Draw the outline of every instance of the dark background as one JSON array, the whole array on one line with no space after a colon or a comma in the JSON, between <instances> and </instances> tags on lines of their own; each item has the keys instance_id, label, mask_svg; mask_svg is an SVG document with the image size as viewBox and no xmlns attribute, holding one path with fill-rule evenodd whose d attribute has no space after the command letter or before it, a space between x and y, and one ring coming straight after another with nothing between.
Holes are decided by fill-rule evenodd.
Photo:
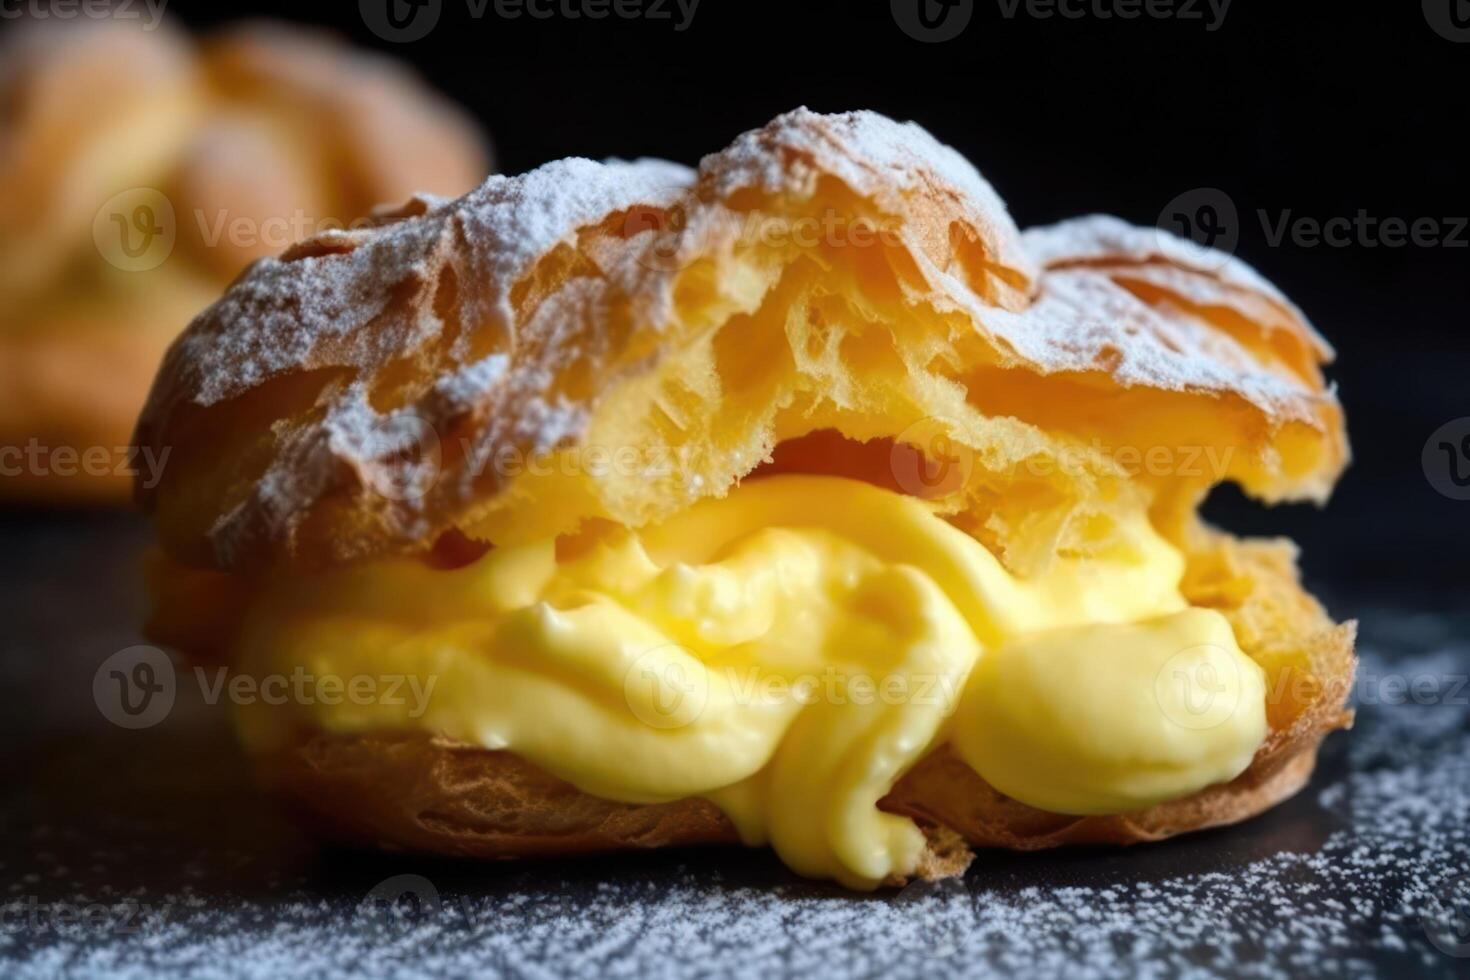
<instances>
[{"instance_id":1,"label":"dark background","mask_svg":"<svg viewBox=\"0 0 1470 980\"><path fill-rule=\"evenodd\" d=\"M1357 215L1442 220L1470 215L1461 136L1470 111L1470 46L1440 37L1417 2L1359 4L1234 0L1216 31L1203 1L1203 19L1035 18L1024 5L1008 18L999 0L974 0L972 20L957 38L923 44L901 31L886 0L762 3L751 0L702 0L686 31L671 20L503 19L490 7L477 19L466 0L443 0L438 25L419 41L386 42L367 27L357 3L174 1L168 12L198 28L249 15L317 23L409 62L490 127L502 172L517 173L561 156L661 156L692 164L739 133L799 104L826 111L866 108L917 121L970 158L996 187L1022 227L1096 210L1152 225L1175 196L1203 186L1222 189L1238 208L1238 253L1294 298L1339 350L1333 372L1347 409L1356 460L1328 510L1299 506L1264 512L1227 487L1216 492L1208 512L1237 531L1290 534L1302 544L1308 578L1334 598L1453 596L1470 582L1470 504L1440 496L1426 480L1420 460L1425 441L1440 424L1469 414L1470 230L1460 230L1457 247L1272 244L1257 211L1319 220Z\"/></svg>"},{"instance_id":2,"label":"dark background","mask_svg":"<svg viewBox=\"0 0 1470 980\"><path fill-rule=\"evenodd\" d=\"M1197 20L1006 19L997 0L974 0L973 20L955 40L924 45L900 30L886 0L769 3L702 0L687 31L665 21L471 18L465 0L445 0L438 27L417 43L393 44L372 34L353 0L241 3L170 0L167 13L196 29L255 15L319 24L413 64L444 93L467 106L492 131L502 172L517 173L559 156L662 156L690 163L800 103L826 112L863 107L919 122L977 163L1023 226L1099 210L1151 225L1180 193L1219 187L1238 209L1238 253L1296 300L1340 350L1333 372L1346 404L1356 460L1329 508L1257 508L1226 487L1209 502L1210 515L1237 531L1289 534L1302 544L1308 581L1339 617L1362 616L1366 676L1406 662L1412 677L1462 678L1467 617L1400 616L1382 608L1462 605L1470 582L1470 505L1436 493L1420 464L1424 442L1442 423L1470 415L1470 247L1272 246L1258 216L1436 219L1470 216L1462 133L1470 116L1470 46L1442 39L1413 0L1356 5L1298 0L1234 0L1218 31ZM483 949L483 934L446 925L422 945L376 946L352 911L372 883L404 871L431 875L448 899L481 902L518 943L546 940L537 909L579 909L610 893L641 930L630 950L686 949L706 923L637 918L694 867L711 893L746 884L796 897L837 897L790 875L766 852L640 856L496 869L317 851L257 794L231 745L224 714L182 683L179 706L158 728L127 733L107 725L90 695L94 672L105 657L135 643L144 605L136 558L151 536L140 519L101 513L1 513L0 688L13 693L0 719L0 894L76 903L128 896L190 910L167 938L0 933L0 963L186 975L200 965L178 956L200 936L224 936L202 959L207 973L316 970L418 969L433 952ZM983 857L964 885L977 899L1078 886L1103 902L1114 886L1220 872L1185 901L1247 941L1241 955L1264 975L1301 952L1325 975L1463 976L1463 962L1430 950L1416 919L1386 921L1383 915L1466 868L1464 748L1464 707L1367 706L1353 735L1329 739L1312 789L1251 823L1136 850ZM1282 854L1314 855L1343 832L1357 891L1302 864L1282 878L1290 906L1252 891L1261 863ZM821 940L795 912L757 944L785 963ZM1170 891L1103 913L1148 938ZM1067 924L1036 915L1025 932L1071 954L1081 948ZM1350 917L1336 948L1311 946L1281 921L1317 926ZM733 962L748 966L750 923L725 928ZM304 934L331 948L315 959L289 941ZM877 927L861 946L881 953L893 940ZM1174 958L1131 972L1178 973Z\"/></svg>"}]
</instances>

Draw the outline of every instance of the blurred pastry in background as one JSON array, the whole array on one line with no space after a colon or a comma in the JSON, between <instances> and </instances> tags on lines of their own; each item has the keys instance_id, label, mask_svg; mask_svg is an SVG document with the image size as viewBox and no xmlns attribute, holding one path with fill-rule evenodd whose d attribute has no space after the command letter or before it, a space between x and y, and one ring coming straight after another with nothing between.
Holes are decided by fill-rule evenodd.
<instances>
[{"instance_id":1,"label":"blurred pastry in background","mask_svg":"<svg viewBox=\"0 0 1470 980\"><path fill-rule=\"evenodd\" d=\"M127 444L166 345L252 261L331 228L362 222L378 204L400 202L415 193L453 196L474 188L491 169L488 140L470 118L397 63L318 33L275 24L239 25L196 43L180 30L115 20L78 22L32 21L13 27L0 49L0 282L0 500L123 502L133 473L145 481L168 461L146 458Z\"/></svg>"}]
</instances>

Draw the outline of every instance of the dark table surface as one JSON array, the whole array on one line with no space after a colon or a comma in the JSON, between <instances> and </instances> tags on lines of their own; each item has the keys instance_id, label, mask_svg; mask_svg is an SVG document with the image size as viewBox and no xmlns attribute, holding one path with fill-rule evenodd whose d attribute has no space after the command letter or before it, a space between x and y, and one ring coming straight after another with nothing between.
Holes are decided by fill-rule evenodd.
<instances>
[{"instance_id":1,"label":"dark table surface","mask_svg":"<svg viewBox=\"0 0 1470 980\"><path fill-rule=\"evenodd\" d=\"M0 516L7 561L0 565L0 679L8 693L0 811L0 976L524 976L843 975L1288 976L1331 975L1470 976L1470 616L1426 596L1417 612L1336 601L1333 611L1363 619L1358 728L1330 739L1313 783L1294 800L1242 826L1128 850L1075 849L1036 855L981 853L964 880L863 897L795 878L768 853L729 849L497 866L321 850L254 794L219 708L208 707L187 678L165 720L134 732L109 724L92 699L92 676L110 654L136 643L142 596L135 560L147 536L137 521L120 515Z\"/></svg>"}]
</instances>

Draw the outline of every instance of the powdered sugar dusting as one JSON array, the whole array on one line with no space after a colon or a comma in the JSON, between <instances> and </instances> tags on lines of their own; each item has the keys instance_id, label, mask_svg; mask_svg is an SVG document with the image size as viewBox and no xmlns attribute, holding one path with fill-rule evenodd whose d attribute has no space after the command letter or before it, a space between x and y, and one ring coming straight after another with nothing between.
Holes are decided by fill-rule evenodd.
<instances>
[{"instance_id":1,"label":"powdered sugar dusting","mask_svg":"<svg viewBox=\"0 0 1470 980\"><path fill-rule=\"evenodd\" d=\"M469 406L479 393L489 389L498 382L509 366L509 358L506 354L497 353L465 365L453 373L436 381L436 390L457 406Z\"/></svg>"},{"instance_id":2,"label":"powdered sugar dusting","mask_svg":"<svg viewBox=\"0 0 1470 980\"><path fill-rule=\"evenodd\" d=\"M862 111L823 116L802 107L778 117L765 127L742 134L728 148L701 161L701 175L718 196L724 197L743 187L755 187L771 195L795 190L809 197L818 176L828 173L894 216L927 199L955 209L955 219L965 221L997 263L1032 281L1037 273L1033 257L1016 245L1004 202L974 166L959 153L913 122L900 123L874 112Z\"/></svg>"},{"instance_id":3,"label":"powdered sugar dusting","mask_svg":"<svg viewBox=\"0 0 1470 980\"><path fill-rule=\"evenodd\" d=\"M1044 277L1041 296L1023 314L1009 315L999 311L981 314L983 321L999 325L1018 355L1042 367L1044 373L1107 370L1120 386L1240 395L1278 422L1291 419L1314 422L1313 400L1304 398L1300 380L1270 370L1237 340L1180 310L1158 310L1094 269L1053 270ZM1120 345L1120 335L1129 339Z\"/></svg>"},{"instance_id":4,"label":"powdered sugar dusting","mask_svg":"<svg viewBox=\"0 0 1470 980\"><path fill-rule=\"evenodd\" d=\"M170 891L96 888L65 896L65 902L134 903L140 928L122 936L53 923L42 902L43 931L18 930L28 896L52 878L78 875L61 866L55 830L37 828L31 840L37 871L16 879L1 900L0 956L7 976L399 977L512 976L929 976L1208 977L1360 976L1410 971L1422 976L1463 976L1466 962L1435 948L1420 919L1436 910L1445 881L1470 870L1470 689L1456 687L1470 668L1467 619L1384 614L1366 616L1357 731L1330 739L1322 771L1297 801L1239 828L1126 850L981 855L965 879L867 897L795 880L762 855L729 857L729 851L630 859L602 869L606 880L575 876L564 864L478 872L474 866L408 862L391 868L390 891L429 884L428 905L360 906L373 881L356 890L283 883L273 895L231 899L187 884L191 864L242 862L244 856L214 852L180 860L186 883Z\"/></svg>"},{"instance_id":5,"label":"powdered sugar dusting","mask_svg":"<svg viewBox=\"0 0 1470 980\"><path fill-rule=\"evenodd\" d=\"M1196 244L1164 229L1135 226L1111 215L1093 214L1026 230L1022 235L1025 246L1044 267L1125 260L1134 264L1161 263L1150 270L1140 270L1140 274L1163 274L1172 287L1191 296L1205 306L1227 297L1235 303L1263 297L1280 308L1285 325L1307 338L1322 357L1330 359L1334 350L1312 326L1303 312L1253 267L1235 256ZM1202 274L1198 276L1178 274L1186 270ZM1255 309L1246 314L1260 316Z\"/></svg>"},{"instance_id":6,"label":"powdered sugar dusting","mask_svg":"<svg viewBox=\"0 0 1470 980\"><path fill-rule=\"evenodd\" d=\"M826 116L799 109L739 137L694 170L662 161L559 160L517 177L495 177L457 201L417 198L373 227L323 235L259 264L196 321L171 352L139 428L140 443L159 451L208 428L181 421L283 378L316 401L260 421L273 429L263 476L225 481L208 543L223 568L306 550L312 512L326 501L355 531L331 537L330 561L424 547L424 536L490 513L511 480L464 465L507 450L537 454L581 439L600 403L709 330L755 312L776 281L732 261L737 229L751 215L800 220L822 180L837 185L829 201L849 220L881 220L896 237L881 244L900 293L911 308L952 313L952 330L983 338L1004 366L1041 373L1092 372L1122 384L1176 392L1239 395L1263 417L1240 436L1264 460L1282 422L1305 422L1328 444L1321 465L1290 473L1263 466L1255 491L1265 496L1325 496L1344 455L1336 398L1322 388L1312 352L1283 368L1205 320L1145 302L1088 262L1131 265L1180 304L1223 305L1241 314L1243 331L1311 332L1284 300L1243 266L1215 274L1186 265L1157 265L1142 242L1152 233L1097 218L1020 236L999 198L971 164L918 127L866 112ZM381 404L464 439L466 449L425 493L386 502L361 481L376 469L360 437L389 423ZM710 324L670 316L686 270L699 261L688 296L711 296L707 306L725 318ZM700 492L718 494L744 474L734 464L704 472ZM805 246L760 251L760 261L787 268L803 261ZM489 355L506 359L496 370L465 368ZM615 518L640 520L655 508L630 506ZM384 378L413 378L381 398ZM1038 289L1037 256L1053 266Z\"/></svg>"},{"instance_id":7,"label":"powdered sugar dusting","mask_svg":"<svg viewBox=\"0 0 1470 980\"><path fill-rule=\"evenodd\" d=\"M421 196L376 228L327 232L287 252L281 259L263 259L185 334L170 362L191 402L214 405L286 372L344 367L366 372L419 345L444 327L423 303L413 305L410 316L387 315L397 290L428 289L439 266L448 263L460 274L462 318L474 323L493 317L506 325L514 320L507 301L511 286L528 273L532 263L559 242L571 242L578 228L635 203L663 203L693 178L689 169L659 160L604 164L576 158L553 162L520 177L493 176L475 191L453 202Z\"/></svg>"}]
</instances>

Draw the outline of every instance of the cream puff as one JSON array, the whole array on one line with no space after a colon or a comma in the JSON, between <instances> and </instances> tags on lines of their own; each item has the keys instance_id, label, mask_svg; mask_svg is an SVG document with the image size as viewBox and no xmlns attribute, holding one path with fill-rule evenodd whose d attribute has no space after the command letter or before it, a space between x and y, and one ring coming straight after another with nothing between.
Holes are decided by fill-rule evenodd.
<instances>
[{"instance_id":1,"label":"cream puff","mask_svg":"<svg viewBox=\"0 0 1470 980\"><path fill-rule=\"evenodd\" d=\"M1262 500L1324 500L1348 458L1341 406L1320 372L1332 352L1295 306L1239 260L1098 216L1022 233L978 171L919 127L864 112L828 116L798 109L699 163L557 161L517 177L494 177L456 202L415 200L374 227L323 234L253 266L171 348L139 426L138 445L172 456L160 482L138 493L157 530L150 636L196 659L225 665L261 695L236 701L238 730L269 785L332 839L391 849L496 858L722 842L771 847L796 872L861 888L962 871L973 847L1039 848L1074 842L1132 843L1247 819L1302 788L1324 735L1351 722L1344 700L1354 667L1352 624L1336 625L1299 585L1289 542L1241 540L1201 522L1197 507L1213 485L1230 480Z\"/></svg>"},{"instance_id":2,"label":"cream puff","mask_svg":"<svg viewBox=\"0 0 1470 980\"><path fill-rule=\"evenodd\" d=\"M485 139L470 120L393 63L316 34L268 24L237 26L197 45L166 25L154 31L117 20L27 23L12 28L0 57L0 169L0 392L0 497L40 501L125 499L131 471L146 480L167 462L147 459L128 439L167 343L250 262L323 230L361 220L377 205L420 191L456 195L472 188L490 169Z\"/></svg>"}]
</instances>

